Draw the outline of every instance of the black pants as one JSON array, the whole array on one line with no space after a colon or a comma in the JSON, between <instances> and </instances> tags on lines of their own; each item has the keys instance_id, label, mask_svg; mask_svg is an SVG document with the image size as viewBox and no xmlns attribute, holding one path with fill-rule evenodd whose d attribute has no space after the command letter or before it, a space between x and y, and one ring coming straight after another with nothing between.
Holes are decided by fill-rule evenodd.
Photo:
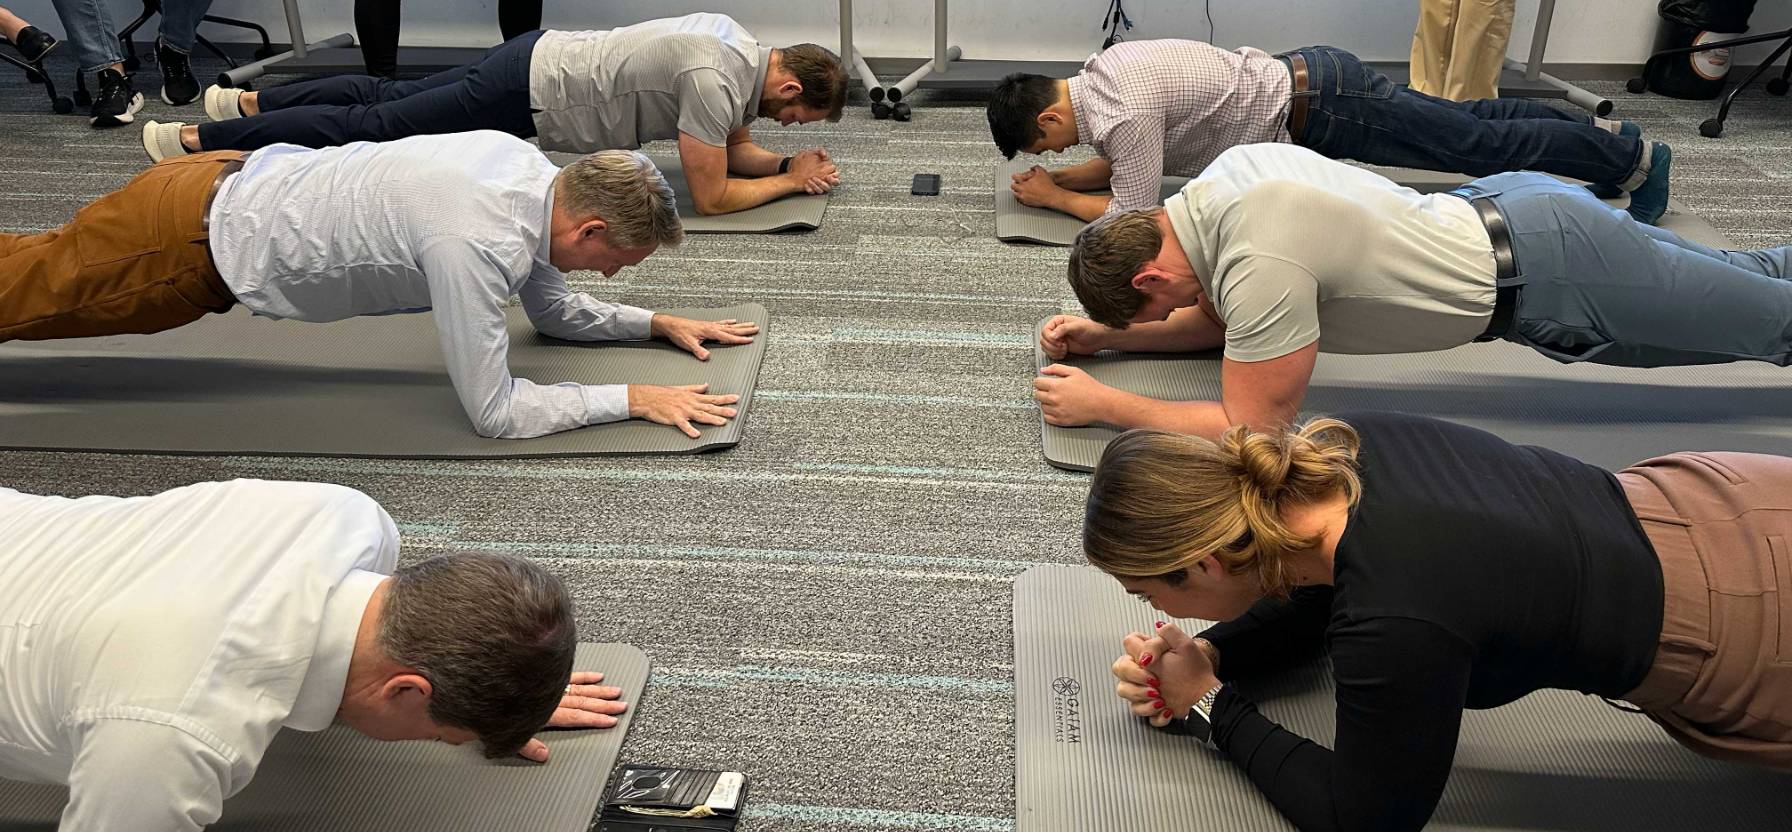
<instances>
[{"instance_id":1,"label":"black pants","mask_svg":"<svg viewBox=\"0 0 1792 832\"><path fill-rule=\"evenodd\" d=\"M198 125L202 148L251 150L282 142L316 148L342 145L356 141L388 141L409 136L495 129L525 138L535 135L529 93L531 53L542 32L537 29L491 49L476 63L412 81L396 81L368 76L330 76L271 87L259 93L260 115Z\"/></svg>"},{"instance_id":2,"label":"black pants","mask_svg":"<svg viewBox=\"0 0 1792 832\"><path fill-rule=\"evenodd\" d=\"M354 8L356 34L368 75L390 78L396 76L400 23L400 0L356 0ZM503 40L508 41L524 33L541 28L543 0L498 0L498 13Z\"/></svg>"}]
</instances>

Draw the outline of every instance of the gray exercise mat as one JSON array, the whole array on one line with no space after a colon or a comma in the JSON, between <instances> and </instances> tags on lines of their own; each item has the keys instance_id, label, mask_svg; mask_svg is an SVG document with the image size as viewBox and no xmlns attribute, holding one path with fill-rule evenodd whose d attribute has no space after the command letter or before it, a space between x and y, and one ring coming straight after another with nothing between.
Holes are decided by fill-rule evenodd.
<instances>
[{"instance_id":1,"label":"gray exercise mat","mask_svg":"<svg viewBox=\"0 0 1792 832\"><path fill-rule=\"evenodd\" d=\"M1069 246L1085 223L1075 217L1049 209L1025 206L1018 202L1011 189L1012 175L1030 168L1033 163L1023 159L1016 159L999 166L995 172L993 183L997 238L1008 242L1026 242L1058 246ZM1164 177L1160 189L1160 201L1178 192L1189 180L1184 177ZM1107 195L1112 192L1104 190L1090 192Z\"/></svg>"},{"instance_id":2,"label":"gray exercise mat","mask_svg":"<svg viewBox=\"0 0 1792 832\"><path fill-rule=\"evenodd\" d=\"M1031 166L1023 160L1015 160L998 167L993 185L996 203L997 237L1005 241L1069 246L1085 223L1076 218L1048 209L1027 207L1018 202L1009 187L1011 175ZM1728 245L1723 235L1679 201L1670 199L1668 211L1659 224L1690 240L1715 247ZM1456 187L1474 178L1461 174L1392 167L1362 166L1396 182L1424 193L1446 190ZM1160 200L1167 199L1190 180L1180 177L1164 177L1160 192ZM1607 201L1617 208L1627 204L1627 197ZM1108 194L1105 190L1092 193Z\"/></svg>"},{"instance_id":3,"label":"gray exercise mat","mask_svg":"<svg viewBox=\"0 0 1792 832\"><path fill-rule=\"evenodd\" d=\"M543 766L520 760L485 760L476 742L457 747L431 742L379 742L339 725L317 733L283 731L277 736L252 782L224 804L221 822L207 828L219 832L382 832L413 829L434 832L486 832L505 828L538 832L584 832L590 826L649 674L649 660L637 647L619 644L580 644L575 667L606 673L605 683L622 687L630 709L611 730L549 731L541 736L550 747L550 761ZM53 832L67 797L67 788L0 781L0 832Z\"/></svg>"},{"instance_id":4,"label":"gray exercise mat","mask_svg":"<svg viewBox=\"0 0 1792 832\"><path fill-rule=\"evenodd\" d=\"M538 382L689 384L708 382L712 392L741 394L737 417L724 426L701 426L702 437L692 440L675 428L633 420L596 425L527 440L481 438L475 433L444 368L433 317L429 313L359 318L325 324L259 319L240 308L174 330L151 335L0 344L0 448L161 453L436 458L502 458L700 452L739 443L769 332L765 308L755 303L723 308L660 310L691 318L755 320L762 328L752 344L728 347L710 344L712 358L706 363L663 341L581 343L538 335L520 308L509 309L510 366L514 376Z\"/></svg>"},{"instance_id":5,"label":"gray exercise mat","mask_svg":"<svg viewBox=\"0 0 1792 832\"><path fill-rule=\"evenodd\" d=\"M1112 664L1128 631L1150 632L1161 614L1126 595L1116 581L1091 568L1047 565L1028 570L1015 583L1014 612L1017 766L1016 832L1220 832L1293 829L1232 762L1185 737L1158 732L1131 715L1113 692ZM1452 775L1428 829L1492 832L1527 830L1582 830L1620 832L1684 828L1739 830L1784 829L1792 808L1792 776L1700 757L1680 747L1644 716L1615 710L1592 696L1545 690L1502 708L1466 713ZM1271 720L1329 747L1335 730L1332 685L1322 659L1271 679L1240 687ZM1199 631L1206 622L1181 621L1187 631Z\"/></svg>"},{"instance_id":6,"label":"gray exercise mat","mask_svg":"<svg viewBox=\"0 0 1792 832\"><path fill-rule=\"evenodd\" d=\"M829 195L796 194L784 197L754 208L723 215L705 216L696 211L679 157L672 155L650 155L678 196L678 210L686 233L770 233L798 229L814 229L821 225L829 200ZM579 158L581 154L551 152L546 154L556 164L563 166Z\"/></svg>"}]
</instances>

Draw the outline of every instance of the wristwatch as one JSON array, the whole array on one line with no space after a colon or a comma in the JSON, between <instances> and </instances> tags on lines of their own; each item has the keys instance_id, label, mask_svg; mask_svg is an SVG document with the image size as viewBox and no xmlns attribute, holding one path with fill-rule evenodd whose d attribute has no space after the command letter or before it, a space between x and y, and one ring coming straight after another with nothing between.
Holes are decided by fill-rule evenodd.
<instances>
[{"instance_id":1,"label":"wristwatch","mask_svg":"<svg viewBox=\"0 0 1792 832\"><path fill-rule=\"evenodd\" d=\"M781 161L778 170L779 174L787 174L794 157L784 156Z\"/></svg>"},{"instance_id":2,"label":"wristwatch","mask_svg":"<svg viewBox=\"0 0 1792 832\"><path fill-rule=\"evenodd\" d=\"M1221 683L1212 688L1193 704L1187 716L1182 719L1184 731L1210 748L1218 749L1213 735L1212 714L1218 696L1225 683Z\"/></svg>"}]
</instances>

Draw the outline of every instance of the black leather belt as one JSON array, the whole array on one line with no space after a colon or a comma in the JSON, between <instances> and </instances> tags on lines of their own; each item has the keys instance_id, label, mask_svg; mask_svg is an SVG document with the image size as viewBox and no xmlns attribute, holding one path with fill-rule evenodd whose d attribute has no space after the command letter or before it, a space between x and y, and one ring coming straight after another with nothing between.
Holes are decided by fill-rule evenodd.
<instances>
[{"instance_id":1,"label":"black leather belt","mask_svg":"<svg viewBox=\"0 0 1792 832\"><path fill-rule=\"evenodd\" d=\"M1310 105L1309 97L1301 94L1309 90L1310 84L1310 77L1308 65L1304 56L1298 53L1290 53L1276 56L1289 66L1292 82L1292 94L1287 125L1291 139L1297 143L1302 141L1305 133Z\"/></svg>"},{"instance_id":2,"label":"black leather belt","mask_svg":"<svg viewBox=\"0 0 1792 832\"><path fill-rule=\"evenodd\" d=\"M1521 285L1511 280L1519 275L1512 247L1511 237L1506 221L1492 201L1486 197L1476 197L1460 191L1449 191L1451 195L1465 199L1478 214L1486 229L1493 252L1496 269L1496 299L1494 309L1486 330L1474 340L1478 342L1499 340L1510 331L1521 289Z\"/></svg>"}]
</instances>

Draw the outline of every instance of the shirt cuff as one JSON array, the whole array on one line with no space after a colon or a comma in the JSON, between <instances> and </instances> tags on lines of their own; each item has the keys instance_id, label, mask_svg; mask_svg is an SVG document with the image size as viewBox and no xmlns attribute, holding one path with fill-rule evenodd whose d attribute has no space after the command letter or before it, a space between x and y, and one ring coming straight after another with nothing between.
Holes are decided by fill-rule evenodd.
<instances>
[{"instance_id":1,"label":"shirt cuff","mask_svg":"<svg viewBox=\"0 0 1792 832\"><path fill-rule=\"evenodd\" d=\"M618 327L623 336L618 340L646 340L651 338L651 319L655 313L650 310L624 305L620 305L615 314ZM623 409L623 418L626 414L626 405Z\"/></svg>"},{"instance_id":2,"label":"shirt cuff","mask_svg":"<svg viewBox=\"0 0 1792 832\"><path fill-rule=\"evenodd\" d=\"M621 384L589 385L583 387L586 409L586 424L598 424L619 421L629 418L629 409L627 385Z\"/></svg>"}]
</instances>

